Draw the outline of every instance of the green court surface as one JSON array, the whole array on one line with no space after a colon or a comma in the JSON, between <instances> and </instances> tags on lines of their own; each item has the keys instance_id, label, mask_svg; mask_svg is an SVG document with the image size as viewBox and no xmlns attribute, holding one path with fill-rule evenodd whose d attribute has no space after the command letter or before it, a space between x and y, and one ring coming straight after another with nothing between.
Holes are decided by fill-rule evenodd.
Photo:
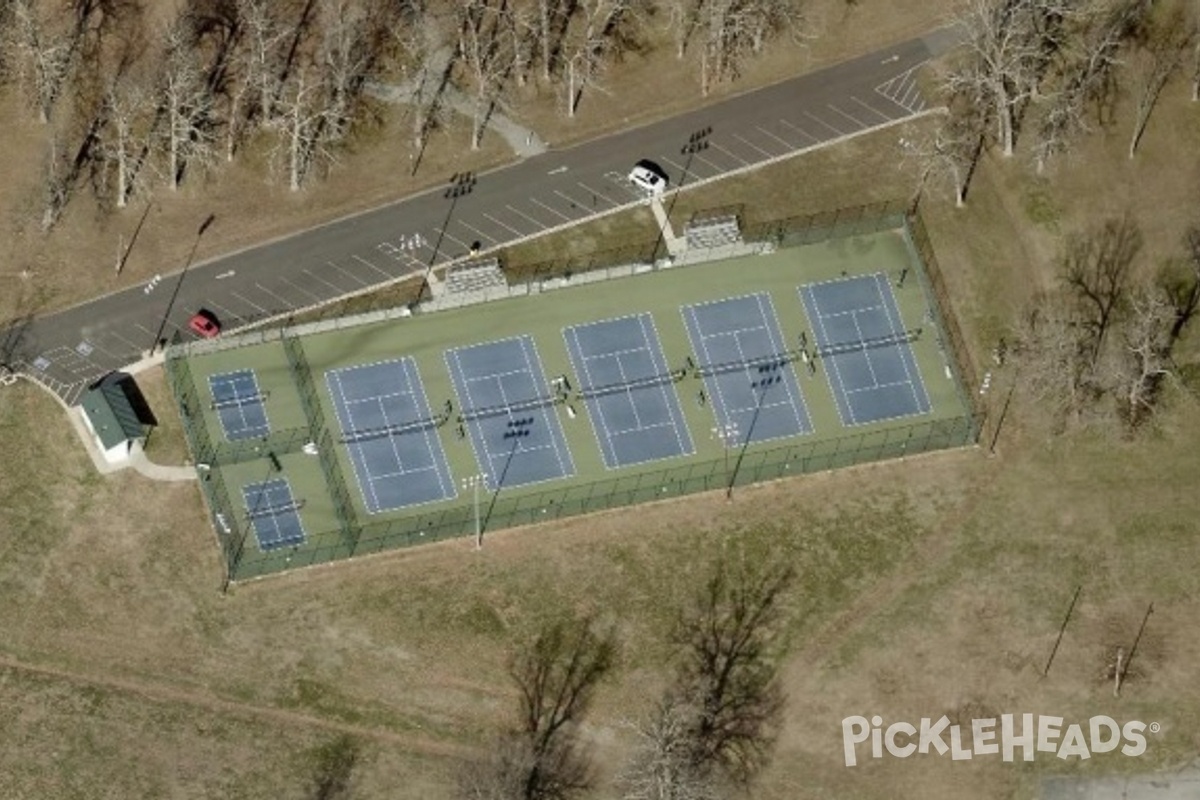
<instances>
[{"instance_id":1,"label":"green court surface","mask_svg":"<svg viewBox=\"0 0 1200 800\"><path fill-rule=\"evenodd\" d=\"M564 374L578 385L563 335L564 327L642 313L651 313L668 367L678 369L697 355L691 351L681 306L764 292L769 294L785 343L794 348L812 328L798 293L802 285L877 273L886 274L906 329L923 331L910 345L932 408L928 413L843 428L821 361L814 374L800 358L787 365L796 375L814 432L727 450L715 432L714 408L699 395L703 383L691 374L667 388L677 393L695 453L616 469L606 469L593 425L580 402L554 406L574 463L573 476L483 494L479 511L487 531L606 508L973 443L979 435L967 394L941 334L946 311L933 302L926 271L902 228L726 260L647 271L627 277L572 285L508 299L319 332L279 331L254 336L242 347L236 337L210 348L178 346L168 358L169 371L184 413L197 462L207 462L204 485L232 579L243 579L298 566L473 533L475 508L463 480L480 472L470 440L461 438L453 422L434 429L447 458L457 494L451 499L369 515L346 446L337 442L341 427L324 377L327 370L412 356L431 407L457 399L445 359L446 350L529 334L533 338L547 381ZM263 391L272 434L262 440L228 444L209 402L208 376L252 368ZM295 497L305 502L299 513L306 537L303 544L262 552L240 501L244 484L287 477Z\"/></svg>"}]
</instances>

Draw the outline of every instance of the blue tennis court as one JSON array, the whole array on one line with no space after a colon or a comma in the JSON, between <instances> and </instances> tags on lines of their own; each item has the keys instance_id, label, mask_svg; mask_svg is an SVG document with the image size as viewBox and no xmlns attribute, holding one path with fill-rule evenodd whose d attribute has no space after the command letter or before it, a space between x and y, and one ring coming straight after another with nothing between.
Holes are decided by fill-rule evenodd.
<instances>
[{"instance_id":1,"label":"blue tennis court","mask_svg":"<svg viewBox=\"0 0 1200 800\"><path fill-rule=\"evenodd\" d=\"M791 355L783 339L769 293L749 295L682 307L687 333L698 360L697 373L703 376L707 402L712 406L718 427L727 445L732 446L811 433L812 426L795 373L791 366Z\"/></svg>"},{"instance_id":2,"label":"blue tennis court","mask_svg":"<svg viewBox=\"0 0 1200 800\"><path fill-rule=\"evenodd\" d=\"M581 384L578 390L589 412L606 467L610 469L693 453L694 449L673 383L682 375L671 372L663 354L651 314L643 314L568 327L563 332L574 371Z\"/></svg>"},{"instance_id":3,"label":"blue tennis court","mask_svg":"<svg viewBox=\"0 0 1200 800\"><path fill-rule=\"evenodd\" d=\"M251 522L260 549L264 551L303 543L305 536L298 512L303 503L294 500L290 485L286 479L276 479L268 481L244 485L242 491L248 518Z\"/></svg>"},{"instance_id":4,"label":"blue tennis court","mask_svg":"<svg viewBox=\"0 0 1200 800\"><path fill-rule=\"evenodd\" d=\"M445 359L462 410L459 419L470 439L480 471L489 490L525 485L574 475L574 466L555 407L562 399L548 384L531 336L520 336L446 351Z\"/></svg>"},{"instance_id":5,"label":"blue tennis court","mask_svg":"<svg viewBox=\"0 0 1200 800\"><path fill-rule=\"evenodd\" d=\"M910 344L920 334L920 330L905 330L892 288L884 272L799 287L801 298L813 328L815 352L823 364L843 425L852 426L930 412L931 404Z\"/></svg>"},{"instance_id":6,"label":"blue tennis court","mask_svg":"<svg viewBox=\"0 0 1200 800\"><path fill-rule=\"evenodd\" d=\"M225 437L231 441L266 436L270 431L268 418L264 403L266 395L260 391L254 370L241 370L233 372L211 375L208 380L213 399L212 407L217 413Z\"/></svg>"},{"instance_id":7,"label":"blue tennis court","mask_svg":"<svg viewBox=\"0 0 1200 800\"><path fill-rule=\"evenodd\" d=\"M341 442L346 445L362 492L365 506L371 514L452 498L457 495L437 429L448 418L449 408L442 407L436 413L431 410L413 358L403 358L328 371L325 375L341 430Z\"/></svg>"}]
</instances>

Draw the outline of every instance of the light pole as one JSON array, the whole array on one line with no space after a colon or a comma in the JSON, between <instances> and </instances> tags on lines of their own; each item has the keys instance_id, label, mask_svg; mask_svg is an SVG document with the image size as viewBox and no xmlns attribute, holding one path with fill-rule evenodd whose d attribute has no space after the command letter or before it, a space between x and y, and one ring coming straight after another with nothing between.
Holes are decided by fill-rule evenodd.
<instances>
[{"instance_id":1,"label":"light pole","mask_svg":"<svg viewBox=\"0 0 1200 800\"><path fill-rule=\"evenodd\" d=\"M712 432L713 436L720 439L722 443L724 451L725 471L727 477L729 474L729 451L736 441L739 433L738 425L734 420L712 428ZM727 489L727 501L732 501L732 480Z\"/></svg>"},{"instance_id":2,"label":"light pole","mask_svg":"<svg viewBox=\"0 0 1200 800\"><path fill-rule=\"evenodd\" d=\"M153 355L163 343L163 337L171 312L176 301L188 270L192 264L200 239L215 220L215 214L210 214L202 223L198 229L186 262L180 274L168 303L150 351Z\"/></svg>"},{"instance_id":3,"label":"light pole","mask_svg":"<svg viewBox=\"0 0 1200 800\"><path fill-rule=\"evenodd\" d=\"M480 486L486 482L488 476L482 472L465 478L462 481L464 489L471 489L473 493L474 517L474 526L476 546L476 550L482 549L482 530L480 512Z\"/></svg>"}]
</instances>

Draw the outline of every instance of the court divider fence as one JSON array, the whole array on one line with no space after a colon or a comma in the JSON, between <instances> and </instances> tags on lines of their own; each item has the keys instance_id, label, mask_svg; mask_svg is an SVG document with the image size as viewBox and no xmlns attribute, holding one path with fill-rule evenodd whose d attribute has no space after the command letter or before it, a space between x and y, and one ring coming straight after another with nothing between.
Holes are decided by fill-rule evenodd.
<instances>
[{"instance_id":1,"label":"court divider fence","mask_svg":"<svg viewBox=\"0 0 1200 800\"><path fill-rule=\"evenodd\" d=\"M166 372L183 414L184 429L196 461L207 465L201 481L223 552L229 580L244 580L285 570L474 534L474 508L470 500L436 510L369 521L360 518L351 499L299 334L318 328L352 327L353 320L260 333L247 339L246 346L281 339L310 427L278 432L259 440L214 444L204 424L201 401L187 361L192 349L187 344L168 349ZM485 532L693 494L976 444L985 420L972 359L951 307L944 278L917 207L905 202L888 202L784 219L752 221L743 227L743 239L766 249L817 243L828 239L903 229L913 249L939 333L939 342L960 386L963 414L953 417L909 423L747 451L742 458L727 457L655 469L552 489L500 491L479 504ZM263 457L266 444L288 453L310 441L314 442L340 529L333 531L309 531L306 544L267 552L246 545L250 525L232 501L219 467ZM557 261L522 269L509 277L538 280L633 263L654 264L661 244L654 242L595 253L588 261ZM220 349L237 345L227 340Z\"/></svg>"}]
</instances>

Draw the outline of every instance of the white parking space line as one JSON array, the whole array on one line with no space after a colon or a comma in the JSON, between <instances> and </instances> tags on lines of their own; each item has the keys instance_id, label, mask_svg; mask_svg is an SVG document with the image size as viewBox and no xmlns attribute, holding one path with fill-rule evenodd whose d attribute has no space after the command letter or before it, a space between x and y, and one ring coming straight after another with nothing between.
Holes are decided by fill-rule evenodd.
<instances>
[{"instance_id":1,"label":"white parking space line","mask_svg":"<svg viewBox=\"0 0 1200 800\"><path fill-rule=\"evenodd\" d=\"M705 157L701 154L698 153L693 156L691 173L696 174L695 165L698 162L706 165L711 168L716 175L724 174L728 169L722 167L715 162Z\"/></svg>"},{"instance_id":2,"label":"white parking space line","mask_svg":"<svg viewBox=\"0 0 1200 800\"><path fill-rule=\"evenodd\" d=\"M816 137L806 131L806 130L783 119L779 119L779 123L810 140L810 143L815 143L819 141Z\"/></svg>"},{"instance_id":3,"label":"white parking space line","mask_svg":"<svg viewBox=\"0 0 1200 800\"><path fill-rule=\"evenodd\" d=\"M341 267L331 260L326 262L334 269L343 274L348 276L357 283L360 287L369 285L369 283L348 270Z\"/></svg>"},{"instance_id":4,"label":"white parking space line","mask_svg":"<svg viewBox=\"0 0 1200 800\"><path fill-rule=\"evenodd\" d=\"M797 148L796 147L782 138L759 126L756 126L756 130L782 144L787 150L789 152Z\"/></svg>"},{"instance_id":5,"label":"white parking space line","mask_svg":"<svg viewBox=\"0 0 1200 800\"><path fill-rule=\"evenodd\" d=\"M840 136L845 134L845 132L820 118L816 117L807 111L806 110L801 112L812 121L827 128Z\"/></svg>"},{"instance_id":6,"label":"white parking space line","mask_svg":"<svg viewBox=\"0 0 1200 800\"><path fill-rule=\"evenodd\" d=\"M390 273L381 269L368 260L357 255L350 256L355 260L369 267L381 275L385 278L391 278L392 276Z\"/></svg>"},{"instance_id":7,"label":"white parking space line","mask_svg":"<svg viewBox=\"0 0 1200 800\"><path fill-rule=\"evenodd\" d=\"M740 135L736 133L732 136L750 148L757 151L767 158L773 158L775 155L754 144Z\"/></svg>"},{"instance_id":8,"label":"white parking space line","mask_svg":"<svg viewBox=\"0 0 1200 800\"><path fill-rule=\"evenodd\" d=\"M470 248L469 243L464 242L451 234L447 231L440 231L439 229L438 233L464 249L469 250ZM453 260L453 257L446 254L442 254L448 259Z\"/></svg>"},{"instance_id":9,"label":"white parking space line","mask_svg":"<svg viewBox=\"0 0 1200 800\"><path fill-rule=\"evenodd\" d=\"M866 127L865 123L834 105L832 104L827 104L830 109L848 119L859 128Z\"/></svg>"},{"instance_id":10,"label":"white parking space line","mask_svg":"<svg viewBox=\"0 0 1200 800\"><path fill-rule=\"evenodd\" d=\"M344 290L315 274L307 270L300 271L309 279L323 284L334 290L335 292L340 293L344 291Z\"/></svg>"},{"instance_id":11,"label":"white parking space line","mask_svg":"<svg viewBox=\"0 0 1200 800\"><path fill-rule=\"evenodd\" d=\"M740 166L745 166L749 164L727 149L714 142L709 143L710 148L717 152L722 154L735 163L735 166L721 171L726 171L729 169L734 169Z\"/></svg>"},{"instance_id":12,"label":"white parking space line","mask_svg":"<svg viewBox=\"0 0 1200 800\"><path fill-rule=\"evenodd\" d=\"M482 212L482 216L486 218L495 224L509 231L519 237L524 236L524 233L515 229L494 217L486 212Z\"/></svg>"},{"instance_id":13,"label":"white parking space line","mask_svg":"<svg viewBox=\"0 0 1200 800\"><path fill-rule=\"evenodd\" d=\"M148 329L140 323L134 323L135 327L139 328L146 336L151 338L156 336L156 332Z\"/></svg>"},{"instance_id":14,"label":"white parking space line","mask_svg":"<svg viewBox=\"0 0 1200 800\"><path fill-rule=\"evenodd\" d=\"M595 208L595 199L589 204L587 200L581 201L577 200L573 197L559 190L554 190L554 194L567 201L570 208L580 210L586 218L589 214L589 210Z\"/></svg>"},{"instance_id":15,"label":"white parking space line","mask_svg":"<svg viewBox=\"0 0 1200 800\"><path fill-rule=\"evenodd\" d=\"M231 322L235 328L237 324L247 322L246 318L239 314L214 302L210 301L208 303L219 315L223 323L228 326Z\"/></svg>"},{"instance_id":16,"label":"white parking space line","mask_svg":"<svg viewBox=\"0 0 1200 800\"><path fill-rule=\"evenodd\" d=\"M290 300L256 282L254 285L262 292L270 296L283 303L286 307L290 307L295 304Z\"/></svg>"},{"instance_id":17,"label":"white parking space line","mask_svg":"<svg viewBox=\"0 0 1200 800\"><path fill-rule=\"evenodd\" d=\"M246 304L256 309L263 314L267 314L268 310L250 300L244 296L236 292L232 292L232 296L237 298Z\"/></svg>"},{"instance_id":18,"label":"white parking space line","mask_svg":"<svg viewBox=\"0 0 1200 800\"><path fill-rule=\"evenodd\" d=\"M481 238L481 241L485 240L493 245L499 244L500 240L496 239L464 221L459 221L459 224L468 229Z\"/></svg>"},{"instance_id":19,"label":"white parking space line","mask_svg":"<svg viewBox=\"0 0 1200 800\"><path fill-rule=\"evenodd\" d=\"M505 208L514 213L522 217L539 228L543 230L549 226L533 218L510 205L506 204Z\"/></svg>"},{"instance_id":20,"label":"white parking space line","mask_svg":"<svg viewBox=\"0 0 1200 800\"><path fill-rule=\"evenodd\" d=\"M566 215L534 198L530 198L531 202L535 203L544 209L558 216L565 221L574 221L573 217Z\"/></svg>"},{"instance_id":21,"label":"white parking space line","mask_svg":"<svg viewBox=\"0 0 1200 800\"><path fill-rule=\"evenodd\" d=\"M315 301L319 301L325 299L315 294L300 285L284 276L280 276L282 281L295 289L305 296Z\"/></svg>"},{"instance_id":22,"label":"white parking space line","mask_svg":"<svg viewBox=\"0 0 1200 800\"><path fill-rule=\"evenodd\" d=\"M580 182L577 184L582 187L594 197L601 199L613 206L618 206L621 204L608 197L598 190L593 189L589 186Z\"/></svg>"},{"instance_id":23,"label":"white parking space line","mask_svg":"<svg viewBox=\"0 0 1200 800\"><path fill-rule=\"evenodd\" d=\"M869 104L856 97L852 96L849 98L863 108L873 113L879 117L884 121L892 121L893 118L886 115Z\"/></svg>"},{"instance_id":24,"label":"white parking space line","mask_svg":"<svg viewBox=\"0 0 1200 800\"><path fill-rule=\"evenodd\" d=\"M904 93L902 104L911 109L914 101L920 97L920 91L915 81L913 81Z\"/></svg>"}]
</instances>

